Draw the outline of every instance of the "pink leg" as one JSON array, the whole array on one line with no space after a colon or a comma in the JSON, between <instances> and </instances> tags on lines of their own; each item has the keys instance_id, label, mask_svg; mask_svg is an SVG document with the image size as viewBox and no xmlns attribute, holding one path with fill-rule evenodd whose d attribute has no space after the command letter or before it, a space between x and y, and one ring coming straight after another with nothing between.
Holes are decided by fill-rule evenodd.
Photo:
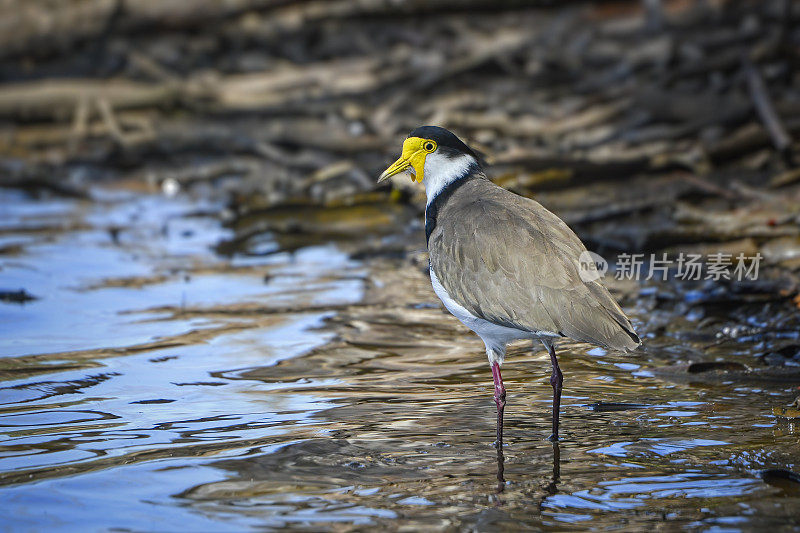
<instances>
[{"instance_id":1,"label":"pink leg","mask_svg":"<svg viewBox=\"0 0 800 533\"><path fill-rule=\"evenodd\" d=\"M506 392L500 371L499 363L495 362L491 365L494 384L494 397L497 407L497 439L495 445L500 449L502 448L503 428L503 413L506 402Z\"/></svg>"}]
</instances>

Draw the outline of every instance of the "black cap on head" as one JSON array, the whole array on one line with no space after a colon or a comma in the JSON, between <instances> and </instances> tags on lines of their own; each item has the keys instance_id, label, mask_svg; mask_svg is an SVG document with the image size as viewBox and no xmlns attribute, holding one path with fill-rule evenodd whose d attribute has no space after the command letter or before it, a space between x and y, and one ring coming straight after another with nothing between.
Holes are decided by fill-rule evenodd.
<instances>
[{"instance_id":1,"label":"black cap on head","mask_svg":"<svg viewBox=\"0 0 800 533\"><path fill-rule=\"evenodd\" d=\"M417 137L434 140L439 146L443 146L463 153L469 154L477 160L478 156L464 143L455 135L446 129L436 126L422 126L413 130L407 137Z\"/></svg>"}]
</instances>

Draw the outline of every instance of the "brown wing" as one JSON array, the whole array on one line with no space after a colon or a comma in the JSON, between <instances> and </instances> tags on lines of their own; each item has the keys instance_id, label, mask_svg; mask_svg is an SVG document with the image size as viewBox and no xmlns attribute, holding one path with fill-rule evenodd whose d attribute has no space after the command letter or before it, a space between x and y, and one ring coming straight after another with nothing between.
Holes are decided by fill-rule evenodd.
<instances>
[{"instance_id":1,"label":"brown wing","mask_svg":"<svg viewBox=\"0 0 800 533\"><path fill-rule=\"evenodd\" d=\"M579 275L578 258L586 249L572 230L559 218L534 201L514 194L483 179L469 181L457 189L441 209L429 241L431 264L443 286L452 298L476 316L500 324L528 331L546 331L606 347L623 350L636 348L640 342L627 318L605 288L598 282L584 282Z\"/></svg>"}]
</instances>

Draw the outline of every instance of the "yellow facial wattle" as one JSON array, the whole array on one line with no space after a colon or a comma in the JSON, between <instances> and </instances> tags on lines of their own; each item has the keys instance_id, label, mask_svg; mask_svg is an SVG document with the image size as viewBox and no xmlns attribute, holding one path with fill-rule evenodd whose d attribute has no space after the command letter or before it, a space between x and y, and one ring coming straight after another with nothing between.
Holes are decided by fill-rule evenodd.
<instances>
[{"instance_id":1,"label":"yellow facial wattle","mask_svg":"<svg viewBox=\"0 0 800 533\"><path fill-rule=\"evenodd\" d=\"M404 142L401 157L385 170L378 179L379 183L390 177L408 170L409 168L413 169L412 181L422 182L424 178L424 170L425 160L428 154L436 151L437 145L435 141L418 137L409 137Z\"/></svg>"}]
</instances>

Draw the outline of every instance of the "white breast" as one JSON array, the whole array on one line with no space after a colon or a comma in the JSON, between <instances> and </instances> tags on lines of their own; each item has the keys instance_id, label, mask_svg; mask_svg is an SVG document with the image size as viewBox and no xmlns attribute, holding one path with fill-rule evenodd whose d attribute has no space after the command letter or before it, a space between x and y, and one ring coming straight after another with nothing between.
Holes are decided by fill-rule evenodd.
<instances>
[{"instance_id":1,"label":"white breast","mask_svg":"<svg viewBox=\"0 0 800 533\"><path fill-rule=\"evenodd\" d=\"M499 325L475 316L451 297L442 285L433 269L429 268L433 290L450 313L460 320L463 324L480 336L486 346L487 352L491 362L495 360L502 362L506 351L506 345L513 340L522 339L540 339L544 337L552 337L558 335L547 332L531 332Z\"/></svg>"}]
</instances>

